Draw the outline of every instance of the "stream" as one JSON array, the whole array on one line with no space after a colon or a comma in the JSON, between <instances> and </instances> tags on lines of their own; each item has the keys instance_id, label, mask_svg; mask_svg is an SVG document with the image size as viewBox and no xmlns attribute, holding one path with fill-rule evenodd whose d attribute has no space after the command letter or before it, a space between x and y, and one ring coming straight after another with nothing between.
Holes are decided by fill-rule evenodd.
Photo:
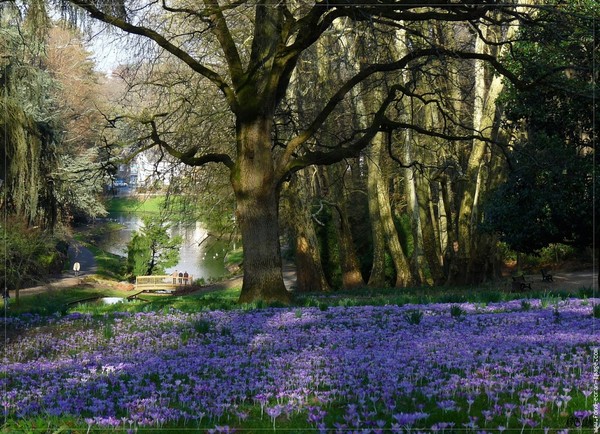
<instances>
[{"instance_id":1,"label":"stream","mask_svg":"<svg viewBox=\"0 0 600 434\"><path fill-rule=\"evenodd\" d=\"M211 237L201 221L190 224L174 223L170 232L170 236L181 235L183 239L180 251L180 259L178 265L166 269L167 274L174 272L188 272L195 279L203 278L205 280L220 278L227 273L224 263L224 257L226 253L226 243ZM111 221L119 223L124 228L113 231L107 231L98 242L98 247L108 252L127 257L127 245L130 240L134 231L142 228L142 219L140 215L132 213L110 213L108 217Z\"/></svg>"}]
</instances>

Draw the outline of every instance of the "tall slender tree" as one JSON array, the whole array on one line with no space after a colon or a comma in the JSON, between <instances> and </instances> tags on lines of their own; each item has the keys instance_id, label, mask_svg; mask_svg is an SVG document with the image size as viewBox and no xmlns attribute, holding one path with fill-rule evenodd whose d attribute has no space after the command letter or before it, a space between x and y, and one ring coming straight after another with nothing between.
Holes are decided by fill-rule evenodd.
<instances>
[{"instance_id":1,"label":"tall slender tree","mask_svg":"<svg viewBox=\"0 0 600 434\"><path fill-rule=\"evenodd\" d=\"M362 3L321 1L315 2L231 2L208 0L193 6L183 1L136 3L121 1L70 0L67 2L86 11L89 16L129 33L152 41L172 58L178 60L217 89L231 115L235 141L232 151L207 150L201 140L182 146L170 139L160 107L139 120L147 127L145 145L155 144L186 164L198 166L210 163L220 163L228 167L236 202L236 217L243 239L245 272L240 301L267 300L289 301L289 297L282 280L278 220L278 203L282 184L293 172L314 164L331 164L355 155L369 144L386 120L388 107L408 89L398 84L390 85L379 106L369 117L366 129L343 137L319 137L319 131L334 118L343 119L344 103L358 84L371 77L386 75L440 56L484 59L500 71L507 72L494 56L469 49L455 50L437 46L415 47L399 57L380 63L365 61L359 72L348 69L343 79L323 96L321 106L313 118L305 121L303 130L274 146L272 134L277 111L286 95L291 76L302 55L329 32L340 32L333 24L344 21L344 31L353 32L355 22L384 22L401 27L431 20L450 23L471 22L481 26L518 20L519 14L512 5L493 1L469 1L457 3L452 0L429 2L427 6L409 1L368 0Z\"/></svg>"}]
</instances>

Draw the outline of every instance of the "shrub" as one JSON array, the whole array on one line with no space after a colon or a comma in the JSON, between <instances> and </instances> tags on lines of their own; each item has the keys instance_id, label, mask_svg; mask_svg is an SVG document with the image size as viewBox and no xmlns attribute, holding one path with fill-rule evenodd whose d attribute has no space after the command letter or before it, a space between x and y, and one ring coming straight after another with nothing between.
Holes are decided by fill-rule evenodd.
<instances>
[{"instance_id":1,"label":"shrub","mask_svg":"<svg viewBox=\"0 0 600 434\"><path fill-rule=\"evenodd\" d=\"M2 241L2 249L0 249L0 287L19 288L43 279L52 272L61 271L63 263L66 259L66 255L58 250L56 241L50 236L37 228L31 228L18 221L9 221L6 228L0 223L0 229L3 234Z\"/></svg>"},{"instance_id":2,"label":"shrub","mask_svg":"<svg viewBox=\"0 0 600 434\"><path fill-rule=\"evenodd\" d=\"M540 303L542 308L546 308L551 305L555 305L559 302L559 298L549 293L544 293L540 299Z\"/></svg>"},{"instance_id":3,"label":"shrub","mask_svg":"<svg viewBox=\"0 0 600 434\"><path fill-rule=\"evenodd\" d=\"M457 319L461 319L467 313L458 305L452 305L450 308L450 313L453 318Z\"/></svg>"},{"instance_id":4,"label":"shrub","mask_svg":"<svg viewBox=\"0 0 600 434\"><path fill-rule=\"evenodd\" d=\"M212 326L210 321L203 319L198 319L193 322L192 325L195 331L200 334L205 334L207 333L211 330Z\"/></svg>"},{"instance_id":5,"label":"shrub","mask_svg":"<svg viewBox=\"0 0 600 434\"><path fill-rule=\"evenodd\" d=\"M404 317L409 324L414 325L418 325L421 321L423 316L423 312L419 310L413 309L415 310L410 310L405 313Z\"/></svg>"}]
</instances>

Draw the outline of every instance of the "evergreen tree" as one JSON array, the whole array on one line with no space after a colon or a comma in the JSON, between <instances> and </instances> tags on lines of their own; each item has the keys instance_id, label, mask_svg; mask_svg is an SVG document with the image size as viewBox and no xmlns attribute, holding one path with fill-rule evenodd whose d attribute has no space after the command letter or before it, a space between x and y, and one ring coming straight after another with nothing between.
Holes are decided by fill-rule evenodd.
<instances>
[{"instance_id":1,"label":"evergreen tree","mask_svg":"<svg viewBox=\"0 0 600 434\"><path fill-rule=\"evenodd\" d=\"M146 216L142 218L144 227L134 233L127 247L128 254L127 261L127 272L133 276L163 274L166 268L176 265L179 260L179 251L182 241L182 236L177 236L171 237L168 232L171 228L171 224L166 222L165 218Z\"/></svg>"},{"instance_id":2,"label":"evergreen tree","mask_svg":"<svg viewBox=\"0 0 600 434\"><path fill-rule=\"evenodd\" d=\"M553 243L563 243L579 247L592 246L594 235L594 205L598 206L598 196L592 193L600 187L599 178L593 176L598 170L600 161L594 148L597 138L595 122L600 112L595 100L596 84L599 78L597 69L593 68L594 56L598 56L598 41L594 36L600 33L600 8L596 2L571 2L560 13L549 16L547 25L528 28L522 36L523 41L513 47L511 66L518 76L539 76L544 77L534 88L517 89L510 86L503 96L507 110L508 127L517 138L508 155L510 166L506 181L488 198L485 228L497 232L515 250L529 253Z\"/></svg>"}]
</instances>

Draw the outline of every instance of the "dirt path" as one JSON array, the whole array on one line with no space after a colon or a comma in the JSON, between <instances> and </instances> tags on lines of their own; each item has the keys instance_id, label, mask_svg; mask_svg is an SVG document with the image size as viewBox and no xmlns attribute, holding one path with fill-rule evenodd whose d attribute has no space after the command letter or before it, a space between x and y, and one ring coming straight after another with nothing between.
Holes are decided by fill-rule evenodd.
<instances>
[{"instance_id":1,"label":"dirt path","mask_svg":"<svg viewBox=\"0 0 600 434\"><path fill-rule=\"evenodd\" d=\"M575 271L567 271L563 272L558 270L552 272L553 282L542 282L541 275L534 275L530 276L531 280L535 286L539 285L541 287L551 289L558 289L577 290L583 288L592 288L598 290L598 274L592 269L587 270Z\"/></svg>"},{"instance_id":2,"label":"dirt path","mask_svg":"<svg viewBox=\"0 0 600 434\"><path fill-rule=\"evenodd\" d=\"M72 270L74 262L79 262L80 266L81 266L79 275L95 274L97 270L97 265L94 256L90 250L86 248L76 241L73 241L69 247L68 254L70 266L69 269Z\"/></svg>"},{"instance_id":3,"label":"dirt path","mask_svg":"<svg viewBox=\"0 0 600 434\"><path fill-rule=\"evenodd\" d=\"M97 270L97 265L94 256L90 250L86 248L76 241L74 239L69 246L68 250L69 266L69 271L63 272L62 275L51 278L48 282L42 285L20 289L19 291L20 295L32 295L81 285L83 278L87 275L95 274ZM80 270L77 277L73 271L74 262L79 262L80 266ZM11 290L11 297L13 296Z\"/></svg>"}]
</instances>

